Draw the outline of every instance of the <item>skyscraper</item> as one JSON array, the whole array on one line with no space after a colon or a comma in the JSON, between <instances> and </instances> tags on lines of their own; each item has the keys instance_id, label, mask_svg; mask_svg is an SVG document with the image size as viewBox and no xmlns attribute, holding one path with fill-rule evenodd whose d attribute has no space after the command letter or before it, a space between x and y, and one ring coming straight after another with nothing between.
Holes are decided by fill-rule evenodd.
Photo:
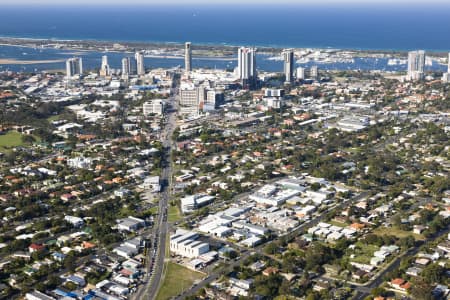
<instances>
[{"instance_id":1,"label":"skyscraper","mask_svg":"<svg viewBox=\"0 0 450 300\"><path fill-rule=\"evenodd\" d=\"M448 55L448 68L447 73L445 73L443 74L442 81L447 83L450 82L450 52Z\"/></svg>"},{"instance_id":2,"label":"skyscraper","mask_svg":"<svg viewBox=\"0 0 450 300\"><path fill-rule=\"evenodd\" d=\"M145 75L145 71L144 56L142 52L136 52L135 55L137 74L137 75L141 76Z\"/></svg>"},{"instance_id":3,"label":"skyscraper","mask_svg":"<svg viewBox=\"0 0 450 300\"><path fill-rule=\"evenodd\" d=\"M185 45L185 71L187 72L191 72L192 68L192 55L191 44L190 42L186 42Z\"/></svg>"},{"instance_id":4,"label":"skyscraper","mask_svg":"<svg viewBox=\"0 0 450 300\"><path fill-rule=\"evenodd\" d=\"M310 78L315 79L319 78L318 77L318 66L312 66L310 69Z\"/></svg>"},{"instance_id":5,"label":"skyscraper","mask_svg":"<svg viewBox=\"0 0 450 300\"><path fill-rule=\"evenodd\" d=\"M109 76L110 74L110 68L108 62L108 58L105 54L105 56L102 56L102 62L100 70L100 76Z\"/></svg>"},{"instance_id":6,"label":"skyscraper","mask_svg":"<svg viewBox=\"0 0 450 300\"><path fill-rule=\"evenodd\" d=\"M448 55L448 69L447 73L450 73L450 52Z\"/></svg>"},{"instance_id":7,"label":"skyscraper","mask_svg":"<svg viewBox=\"0 0 450 300\"><path fill-rule=\"evenodd\" d=\"M291 49L286 49L283 51L284 63L284 67L285 81L286 83L290 83L292 82L294 78L293 73L294 75L294 51Z\"/></svg>"},{"instance_id":8,"label":"skyscraper","mask_svg":"<svg viewBox=\"0 0 450 300\"><path fill-rule=\"evenodd\" d=\"M81 76L83 72L82 62L82 58L76 57L72 58L71 58L66 61L66 74L67 78L71 78L77 75Z\"/></svg>"},{"instance_id":9,"label":"skyscraper","mask_svg":"<svg viewBox=\"0 0 450 300\"><path fill-rule=\"evenodd\" d=\"M253 89L256 85L257 80L256 61L256 48L250 48L242 47L238 49L238 76L241 81L244 88L248 88Z\"/></svg>"},{"instance_id":10,"label":"skyscraper","mask_svg":"<svg viewBox=\"0 0 450 300\"><path fill-rule=\"evenodd\" d=\"M412 51L408 53L408 66L407 79L410 80L418 80L423 79L424 75L425 57L425 51L423 50L420 50L416 51Z\"/></svg>"},{"instance_id":11,"label":"skyscraper","mask_svg":"<svg viewBox=\"0 0 450 300\"><path fill-rule=\"evenodd\" d=\"M131 75L136 75L137 73L137 66L136 59L132 57L126 57L122 59L122 77L127 78Z\"/></svg>"}]
</instances>

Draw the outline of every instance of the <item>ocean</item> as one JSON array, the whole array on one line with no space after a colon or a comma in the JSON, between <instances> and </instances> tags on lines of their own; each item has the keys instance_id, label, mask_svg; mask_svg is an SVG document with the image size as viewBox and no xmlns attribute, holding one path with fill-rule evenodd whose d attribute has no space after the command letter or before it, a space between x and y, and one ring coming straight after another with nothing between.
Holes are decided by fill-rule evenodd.
<instances>
[{"instance_id":1,"label":"ocean","mask_svg":"<svg viewBox=\"0 0 450 300\"><path fill-rule=\"evenodd\" d=\"M270 47L329 48L372 50L399 50L424 49L429 51L446 52L450 50L450 5L437 7L422 5L398 6L353 5L303 6L299 5L239 6L99 6L0 6L0 37L37 38L67 40L93 40L147 42L169 42L182 43L190 40L193 44L266 46ZM93 69L100 67L102 52L94 51L76 53L72 51L55 49L39 49L5 46L0 46L0 58L23 60L62 60L74 56L82 56L85 69ZM318 66L322 69L337 69L402 71L406 69L405 65L387 65L387 59L370 58L366 59L355 58L355 63L329 63ZM64 62L24 65L12 64L0 66L0 70L33 71L64 69ZM193 67L216 68L235 68L236 60L223 61L194 58ZM184 64L183 59L153 58L145 58L145 64L149 67L173 67ZM263 55L257 55L257 63L259 70L278 71L282 70L282 63ZM120 60L127 54L108 52L110 64L113 68L120 68ZM444 65L432 65L429 69L438 71L445 70ZM310 67L314 61L296 66Z\"/></svg>"},{"instance_id":2,"label":"ocean","mask_svg":"<svg viewBox=\"0 0 450 300\"><path fill-rule=\"evenodd\" d=\"M450 51L450 4L438 5L417 4L403 5L388 4L378 5L373 4L319 5L256 5L172 6L105 6L0 6L0 36L36 38L75 39L87 39L117 41L178 42L190 41L199 44L213 44L288 47L297 47L398 50L421 49L437 51Z\"/></svg>"}]
</instances>

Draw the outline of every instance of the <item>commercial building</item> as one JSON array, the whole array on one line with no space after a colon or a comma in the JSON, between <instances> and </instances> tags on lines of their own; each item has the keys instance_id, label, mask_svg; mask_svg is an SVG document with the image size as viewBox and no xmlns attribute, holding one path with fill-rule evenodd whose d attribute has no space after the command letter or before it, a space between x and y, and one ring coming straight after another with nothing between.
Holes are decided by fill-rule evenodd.
<instances>
[{"instance_id":1,"label":"commercial building","mask_svg":"<svg viewBox=\"0 0 450 300\"><path fill-rule=\"evenodd\" d=\"M216 89L212 90L206 90L206 96L203 105L203 111L210 111L219 108L219 106L223 104L224 102L224 95L223 91L215 90Z\"/></svg>"},{"instance_id":2,"label":"commercial building","mask_svg":"<svg viewBox=\"0 0 450 300\"><path fill-rule=\"evenodd\" d=\"M201 102L204 102L205 94L205 88L197 87L193 85L185 85L180 88L180 102L179 100L180 108L180 115L198 115L199 111L199 106Z\"/></svg>"},{"instance_id":3,"label":"commercial building","mask_svg":"<svg viewBox=\"0 0 450 300\"><path fill-rule=\"evenodd\" d=\"M256 87L257 80L256 61L256 48L250 48L242 47L238 49L238 76L241 81L242 86L248 89L252 89Z\"/></svg>"},{"instance_id":4,"label":"commercial building","mask_svg":"<svg viewBox=\"0 0 450 300\"><path fill-rule=\"evenodd\" d=\"M149 101L148 101L143 104L143 115L146 116L153 114L160 115L162 115L164 112L164 101L161 99L153 99Z\"/></svg>"},{"instance_id":5,"label":"commercial building","mask_svg":"<svg viewBox=\"0 0 450 300\"><path fill-rule=\"evenodd\" d=\"M39 290L35 290L31 292L28 292L25 296L26 299L29 300L54 300L57 298L54 298L43 293L38 291Z\"/></svg>"},{"instance_id":6,"label":"commercial building","mask_svg":"<svg viewBox=\"0 0 450 300\"><path fill-rule=\"evenodd\" d=\"M187 196L181 199L181 209L183 213L188 213L193 211L210 203L214 200L214 196L199 194L197 195L193 195Z\"/></svg>"},{"instance_id":7,"label":"commercial building","mask_svg":"<svg viewBox=\"0 0 450 300\"><path fill-rule=\"evenodd\" d=\"M190 42L186 42L185 45L185 71L188 73L192 71L192 53L191 44Z\"/></svg>"},{"instance_id":8,"label":"commercial building","mask_svg":"<svg viewBox=\"0 0 450 300\"><path fill-rule=\"evenodd\" d=\"M179 255L185 257L191 258L195 258L209 251L209 244L196 240L199 238L199 234L191 231L181 230L183 229L178 229L175 234L170 237L170 251L176 255Z\"/></svg>"},{"instance_id":9,"label":"commercial building","mask_svg":"<svg viewBox=\"0 0 450 300\"><path fill-rule=\"evenodd\" d=\"M75 76L81 76L83 72L82 59L83 58L75 57L73 58L69 58L66 62L66 74L67 78L71 78Z\"/></svg>"},{"instance_id":10,"label":"commercial building","mask_svg":"<svg viewBox=\"0 0 450 300\"><path fill-rule=\"evenodd\" d=\"M410 80L414 81L424 79L425 54L425 50L419 50L417 51L410 51L408 54L408 61L407 80Z\"/></svg>"},{"instance_id":11,"label":"commercial building","mask_svg":"<svg viewBox=\"0 0 450 300\"><path fill-rule=\"evenodd\" d=\"M146 223L145 220L138 218L130 216L129 217L122 219L117 220L117 228L121 231L125 231L132 232L137 230L140 228L145 227Z\"/></svg>"},{"instance_id":12,"label":"commercial building","mask_svg":"<svg viewBox=\"0 0 450 300\"><path fill-rule=\"evenodd\" d=\"M284 63L284 67L285 83L290 83L293 81L294 77L294 51L291 49L285 49L283 52Z\"/></svg>"}]
</instances>

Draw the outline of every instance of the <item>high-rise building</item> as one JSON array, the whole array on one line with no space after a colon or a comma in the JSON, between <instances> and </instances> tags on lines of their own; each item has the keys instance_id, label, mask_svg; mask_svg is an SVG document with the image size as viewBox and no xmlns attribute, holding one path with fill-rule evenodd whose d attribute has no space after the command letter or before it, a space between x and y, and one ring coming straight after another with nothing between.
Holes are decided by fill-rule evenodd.
<instances>
[{"instance_id":1,"label":"high-rise building","mask_svg":"<svg viewBox=\"0 0 450 300\"><path fill-rule=\"evenodd\" d=\"M310 78L315 79L315 80L318 79L318 66L314 65L316 66L312 66L310 69Z\"/></svg>"},{"instance_id":2,"label":"high-rise building","mask_svg":"<svg viewBox=\"0 0 450 300\"><path fill-rule=\"evenodd\" d=\"M145 75L145 69L144 58L144 54L141 52L137 52L135 53L136 67L137 71L137 75L141 76Z\"/></svg>"},{"instance_id":3,"label":"high-rise building","mask_svg":"<svg viewBox=\"0 0 450 300\"><path fill-rule=\"evenodd\" d=\"M450 52L448 55L448 69L447 73L450 73Z\"/></svg>"},{"instance_id":4,"label":"high-rise building","mask_svg":"<svg viewBox=\"0 0 450 300\"><path fill-rule=\"evenodd\" d=\"M450 52L448 55L448 68L447 73L444 73L442 79L443 82L448 82L446 83L450 82Z\"/></svg>"},{"instance_id":5,"label":"high-rise building","mask_svg":"<svg viewBox=\"0 0 450 300\"><path fill-rule=\"evenodd\" d=\"M203 106L203 111L211 111L218 108L224 101L224 95L223 90L209 89L207 90L206 91L206 95Z\"/></svg>"},{"instance_id":6,"label":"high-rise building","mask_svg":"<svg viewBox=\"0 0 450 300\"><path fill-rule=\"evenodd\" d=\"M204 103L205 95L205 89L202 87L197 87L193 85L188 85L180 87L180 98L179 102L180 106L180 115L198 115L200 106L200 103Z\"/></svg>"},{"instance_id":7,"label":"high-rise building","mask_svg":"<svg viewBox=\"0 0 450 300\"><path fill-rule=\"evenodd\" d=\"M296 70L296 76L297 80L304 80L305 78L305 70L306 72L305 68L301 67L298 67Z\"/></svg>"},{"instance_id":8,"label":"high-rise building","mask_svg":"<svg viewBox=\"0 0 450 300\"><path fill-rule=\"evenodd\" d=\"M283 52L284 62L284 66L285 82L287 83L291 83L294 79L294 51L291 49L285 49Z\"/></svg>"},{"instance_id":9,"label":"high-rise building","mask_svg":"<svg viewBox=\"0 0 450 300\"><path fill-rule=\"evenodd\" d=\"M66 61L66 74L67 78L71 78L78 75L79 76L81 76L83 72L82 62L82 58L76 57L72 58L71 58Z\"/></svg>"},{"instance_id":10,"label":"high-rise building","mask_svg":"<svg viewBox=\"0 0 450 300\"><path fill-rule=\"evenodd\" d=\"M108 62L108 58L105 54L105 56L102 56L102 62L100 70L100 76L109 76L110 74L110 68Z\"/></svg>"},{"instance_id":11,"label":"high-rise building","mask_svg":"<svg viewBox=\"0 0 450 300\"><path fill-rule=\"evenodd\" d=\"M256 85L257 80L256 61L256 48L250 48L242 47L238 49L238 76L241 81L244 88L248 88L253 89Z\"/></svg>"},{"instance_id":12,"label":"high-rise building","mask_svg":"<svg viewBox=\"0 0 450 300\"><path fill-rule=\"evenodd\" d=\"M130 59L127 57L126 57L122 59L122 77L126 78L127 77L130 75Z\"/></svg>"},{"instance_id":13,"label":"high-rise building","mask_svg":"<svg viewBox=\"0 0 450 300\"><path fill-rule=\"evenodd\" d=\"M410 80L419 80L423 79L424 75L425 57L425 51L423 50L420 50L416 51L410 51L408 54L408 62L407 79Z\"/></svg>"},{"instance_id":14,"label":"high-rise building","mask_svg":"<svg viewBox=\"0 0 450 300\"><path fill-rule=\"evenodd\" d=\"M122 77L127 78L131 75L136 75L137 73L137 63L135 58L131 57L126 57L122 59Z\"/></svg>"},{"instance_id":15,"label":"high-rise building","mask_svg":"<svg viewBox=\"0 0 450 300\"><path fill-rule=\"evenodd\" d=\"M185 45L185 70L187 73L192 71L192 53L191 44L190 42L186 42Z\"/></svg>"}]
</instances>

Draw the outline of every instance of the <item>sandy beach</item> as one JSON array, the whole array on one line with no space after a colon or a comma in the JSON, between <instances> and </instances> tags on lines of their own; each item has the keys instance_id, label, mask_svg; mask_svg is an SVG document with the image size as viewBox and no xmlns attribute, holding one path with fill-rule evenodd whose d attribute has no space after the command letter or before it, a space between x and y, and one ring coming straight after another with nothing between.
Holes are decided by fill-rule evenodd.
<instances>
[{"instance_id":1,"label":"sandy beach","mask_svg":"<svg viewBox=\"0 0 450 300\"><path fill-rule=\"evenodd\" d=\"M0 59L0 65L7 65L11 64L22 65L41 64L60 63L64 62L64 60L25 60L7 59Z\"/></svg>"}]
</instances>

